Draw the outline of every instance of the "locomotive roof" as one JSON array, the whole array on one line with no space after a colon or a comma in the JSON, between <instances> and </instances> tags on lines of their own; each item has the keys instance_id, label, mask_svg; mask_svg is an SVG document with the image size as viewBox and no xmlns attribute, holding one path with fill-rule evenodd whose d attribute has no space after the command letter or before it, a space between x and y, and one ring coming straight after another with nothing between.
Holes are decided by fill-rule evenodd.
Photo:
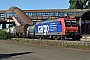
<instances>
[{"instance_id":1,"label":"locomotive roof","mask_svg":"<svg viewBox=\"0 0 90 60\"><path fill-rule=\"evenodd\" d=\"M58 19L53 19L51 20L47 20L42 22L38 22L37 24L41 24L51 22L58 21ZM77 20L74 18L62 18L65 20Z\"/></svg>"},{"instance_id":2,"label":"locomotive roof","mask_svg":"<svg viewBox=\"0 0 90 60\"><path fill-rule=\"evenodd\" d=\"M58 20L59 19L54 19L52 20L48 20L41 22L38 23L40 24L49 22L53 22Z\"/></svg>"}]
</instances>

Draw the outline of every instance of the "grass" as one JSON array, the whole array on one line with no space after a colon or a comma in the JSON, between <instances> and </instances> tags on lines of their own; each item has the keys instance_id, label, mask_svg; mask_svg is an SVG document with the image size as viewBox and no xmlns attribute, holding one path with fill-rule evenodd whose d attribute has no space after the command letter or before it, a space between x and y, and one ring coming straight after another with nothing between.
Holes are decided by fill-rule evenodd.
<instances>
[{"instance_id":1,"label":"grass","mask_svg":"<svg viewBox=\"0 0 90 60\"><path fill-rule=\"evenodd\" d=\"M84 49L90 49L90 45L86 45L78 44L68 44L63 47L69 48L73 48Z\"/></svg>"},{"instance_id":2,"label":"grass","mask_svg":"<svg viewBox=\"0 0 90 60\"><path fill-rule=\"evenodd\" d=\"M19 42L21 40L18 38L14 39Z\"/></svg>"},{"instance_id":3,"label":"grass","mask_svg":"<svg viewBox=\"0 0 90 60\"><path fill-rule=\"evenodd\" d=\"M24 40L25 42L29 42L29 40L27 39Z\"/></svg>"},{"instance_id":4,"label":"grass","mask_svg":"<svg viewBox=\"0 0 90 60\"><path fill-rule=\"evenodd\" d=\"M74 48L80 46L76 44L68 44L63 47L70 47Z\"/></svg>"}]
</instances>

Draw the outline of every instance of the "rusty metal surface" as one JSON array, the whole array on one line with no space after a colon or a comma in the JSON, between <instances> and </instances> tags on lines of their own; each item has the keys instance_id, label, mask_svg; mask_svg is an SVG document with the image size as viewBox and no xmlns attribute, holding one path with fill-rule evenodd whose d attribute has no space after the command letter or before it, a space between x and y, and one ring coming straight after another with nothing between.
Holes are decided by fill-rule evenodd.
<instances>
[{"instance_id":1,"label":"rusty metal surface","mask_svg":"<svg viewBox=\"0 0 90 60\"><path fill-rule=\"evenodd\" d=\"M32 24L32 20L22 11L19 9L15 9L14 11L24 23L25 24Z\"/></svg>"},{"instance_id":2,"label":"rusty metal surface","mask_svg":"<svg viewBox=\"0 0 90 60\"><path fill-rule=\"evenodd\" d=\"M86 9L80 10L82 9L75 9L77 10L73 9L48 9L46 10L21 10L24 12L72 12L85 11L90 10L90 9ZM8 12L12 12L15 8L16 7L12 7L10 8L8 9L10 10L0 10L0 13L5 13L7 11Z\"/></svg>"},{"instance_id":3,"label":"rusty metal surface","mask_svg":"<svg viewBox=\"0 0 90 60\"><path fill-rule=\"evenodd\" d=\"M29 24L26 24L22 26L16 26L15 29L17 33L21 33L26 32L28 27L29 27Z\"/></svg>"},{"instance_id":4,"label":"rusty metal surface","mask_svg":"<svg viewBox=\"0 0 90 60\"><path fill-rule=\"evenodd\" d=\"M84 10L78 9L48 9L44 10L21 10L24 12L74 12L85 11L90 10L90 9L82 9ZM8 12L12 12L12 11L14 8L11 9L11 7L9 11L8 9Z\"/></svg>"},{"instance_id":5,"label":"rusty metal surface","mask_svg":"<svg viewBox=\"0 0 90 60\"><path fill-rule=\"evenodd\" d=\"M74 12L85 11L90 10L90 9L86 9L80 10L82 9L75 9L77 10L73 9L49 9L47 10L23 10L23 12Z\"/></svg>"},{"instance_id":6,"label":"rusty metal surface","mask_svg":"<svg viewBox=\"0 0 90 60\"><path fill-rule=\"evenodd\" d=\"M80 17L86 12L82 12L84 13L80 13L72 14L70 16L71 18Z\"/></svg>"},{"instance_id":7,"label":"rusty metal surface","mask_svg":"<svg viewBox=\"0 0 90 60\"><path fill-rule=\"evenodd\" d=\"M18 33L19 33L19 26L16 26L15 28L15 32Z\"/></svg>"},{"instance_id":8,"label":"rusty metal surface","mask_svg":"<svg viewBox=\"0 0 90 60\"><path fill-rule=\"evenodd\" d=\"M30 17L32 21L33 20L39 20L50 19L55 19L60 17L58 16L33 16L35 17Z\"/></svg>"},{"instance_id":9,"label":"rusty metal surface","mask_svg":"<svg viewBox=\"0 0 90 60\"><path fill-rule=\"evenodd\" d=\"M57 16L36 16L32 17L28 17L31 18L32 22L37 21L42 21L48 19L48 20L60 18ZM12 18L8 18L4 19L5 18L0 18L0 21L7 21L7 23L9 19L10 19L10 22L12 22L12 19L16 24L18 26L21 24L18 25L16 22L18 21L14 20L16 19L12 17Z\"/></svg>"},{"instance_id":10,"label":"rusty metal surface","mask_svg":"<svg viewBox=\"0 0 90 60\"><path fill-rule=\"evenodd\" d=\"M0 18L0 22L2 20L6 20L4 18Z\"/></svg>"},{"instance_id":11,"label":"rusty metal surface","mask_svg":"<svg viewBox=\"0 0 90 60\"><path fill-rule=\"evenodd\" d=\"M0 23L7 22L4 18L0 18Z\"/></svg>"},{"instance_id":12,"label":"rusty metal surface","mask_svg":"<svg viewBox=\"0 0 90 60\"><path fill-rule=\"evenodd\" d=\"M8 9L12 11L14 10L18 8L19 7L13 6Z\"/></svg>"},{"instance_id":13,"label":"rusty metal surface","mask_svg":"<svg viewBox=\"0 0 90 60\"><path fill-rule=\"evenodd\" d=\"M8 10L0 10L0 13L4 13Z\"/></svg>"},{"instance_id":14,"label":"rusty metal surface","mask_svg":"<svg viewBox=\"0 0 90 60\"><path fill-rule=\"evenodd\" d=\"M80 13L70 15L71 18L81 18L83 20L90 20L90 10Z\"/></svg>"},{"instance_id":15,"label":"rusty metal surface","mask_svg":"<svg viewBox=\"0 0 90 60\"><path fill-rule=\"evenodd\" d=\"M11 10L17 14L22 21L23 22L25 23L23 24L32 24L32 21L22 10L17 7L14 6L8 9Z\"/></svg>"}]
</instances>

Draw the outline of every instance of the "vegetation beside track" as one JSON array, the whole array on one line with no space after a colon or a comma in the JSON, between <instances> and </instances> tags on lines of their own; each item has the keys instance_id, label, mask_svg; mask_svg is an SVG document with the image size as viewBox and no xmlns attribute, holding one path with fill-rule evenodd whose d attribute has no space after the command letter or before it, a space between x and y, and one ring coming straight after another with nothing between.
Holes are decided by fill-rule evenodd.
<instances>
[{"instance_id":1,"label":"vegetation beside track","mask_svg":"<svg viewBox=\"0 0 90 60\"><path fill-rule=\"evenodd\" d=\"M52 46L61 47L70 48L81 49L86 50L90 50L90 42L88 41L72 41L58 40L46 40L32 39L25 39L19 38L16 38L9 40L12 41L25 43L32 44L37 44L47 46Z\"/></svg>"},{"instance_id":2,"label":"vegetation beside track","mask_svg":"<svg viewBox=\"0 0 90 60\"><path fill-rule=\"evenodd\" d=\"M6 40L10 38L10 37L9 33L5 32L7 31L1 30L0 31L0 39L2 39Z\"/></svg>"}]
</instances>

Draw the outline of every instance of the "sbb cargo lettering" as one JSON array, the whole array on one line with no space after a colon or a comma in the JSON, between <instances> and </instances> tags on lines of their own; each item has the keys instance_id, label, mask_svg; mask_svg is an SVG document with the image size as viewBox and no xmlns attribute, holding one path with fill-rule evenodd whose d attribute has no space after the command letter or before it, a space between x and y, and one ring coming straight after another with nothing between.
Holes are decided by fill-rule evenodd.
<instances>
[{"instance_id":1,"label":"sbb cargo lettering","mask_svg":"<svg viewBox=\"0 0 90 60\"><path fill-rule=\"evenodd\" d=\"M42 26L38 26L38 33L44 33L42 32L48 33L49 29L49 26L47 25L40 25Z\"/></svg>"}]
</instances>

